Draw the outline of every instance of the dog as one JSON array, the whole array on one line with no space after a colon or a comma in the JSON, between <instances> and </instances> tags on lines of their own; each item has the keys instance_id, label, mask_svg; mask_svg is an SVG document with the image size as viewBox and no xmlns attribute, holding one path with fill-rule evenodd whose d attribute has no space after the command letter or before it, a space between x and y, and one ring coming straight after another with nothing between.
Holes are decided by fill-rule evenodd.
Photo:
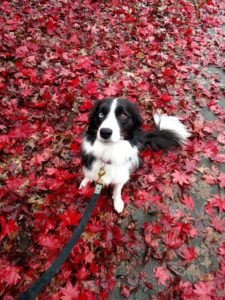
<instances>
[{"instance_id":1,"label":"dog","mask_svg":"<svg viewBox=\"0 0 225 300\"><path fill-rule=\"evenodd\" d=\"M96 181L98 177L99 168L104 167L105 173L102 179L105 185L113 184L113 201L114 209L120 214L124 208L124 203L121 196L121 191L124 185L129 179L132 172L139 167L140 163L139 152L148 147L153 151L170 149L180 146L185 143L187 139L190 135L185 126L179 121L177 117L157 114L153 116L155 128L152 132L148 132L142 129L143 122L137 105L123 98L106 98L96 102L89 114L87 128L83 135L82 146L82 156L83 170L85 176L79 187L84 188L88 182Z\"/></svg>"}]
</instances>

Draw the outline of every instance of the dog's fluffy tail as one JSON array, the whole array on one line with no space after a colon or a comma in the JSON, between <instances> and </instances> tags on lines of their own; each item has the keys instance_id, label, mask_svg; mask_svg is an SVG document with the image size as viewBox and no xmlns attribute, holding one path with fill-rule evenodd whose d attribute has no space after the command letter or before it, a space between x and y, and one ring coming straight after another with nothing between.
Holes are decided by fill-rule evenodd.
<instances>
[{"instance_id":1,"label":"dog's fluffy tail","mask_svg":"<svg viewBox=\"0 0 225 300\"><path fill-rule=\"evenodd\" d=\"M177 117L171 116L154 114L154 121L156 128L156 130L152 132L145 132L144 137L144 146L150 146L150 147L153 151L170 149L181 145L185 143L190 134L187 130L185 126L179 121Z\"/></svg>"}]
</instances>

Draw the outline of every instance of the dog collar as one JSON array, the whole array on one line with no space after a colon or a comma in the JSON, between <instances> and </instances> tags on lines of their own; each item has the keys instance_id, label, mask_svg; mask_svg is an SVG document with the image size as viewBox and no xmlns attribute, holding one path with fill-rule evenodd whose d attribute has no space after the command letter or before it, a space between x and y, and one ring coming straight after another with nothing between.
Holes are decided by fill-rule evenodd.
<instances>
[{"instance_id":1,"label":"dog collar","mask_svg":"<svg viewBox=\"0 0 225 300\"><path fill-rule=\"evenodd\" d=\"M103 165L111 165L112 163L110 160L106 161L100 158L101 162L102 160Z\"/></svg>"}]
</instances>

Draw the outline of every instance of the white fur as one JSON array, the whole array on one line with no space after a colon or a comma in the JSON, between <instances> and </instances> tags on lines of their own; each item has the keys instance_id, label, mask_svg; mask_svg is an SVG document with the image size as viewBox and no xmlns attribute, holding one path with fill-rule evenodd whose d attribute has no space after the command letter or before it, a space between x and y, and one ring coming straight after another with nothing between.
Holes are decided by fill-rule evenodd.
<instances>
[{"instance_id":1,"label":"white fur","mask_svg":"<svg viewBox=\"0 0 225 300\"><path fill-rule=\"evenodd\" d=\"M124 184L129 180L130 174L139 164L138 151L137 147L132 147L130 143L122 139L119 125L116 117L115 112L117 105L117 101L118 100L114 99L109 112L106 118L102 123L98 130L97 134L97 138L93 144L84 139L82 146L84 151L89 154L93 154L96 159L92 164L91 170L84 167L85 177L80 186L80 188L84 187L88 181L96 181L98 178L98 173L100 168L104 166L105 174L102 178L103 182L107 185L112 184L114 185L113 196L113 201L115 210L119 213L123 212L124 203L121 197L121 191ZM101 137L100 132L101 128L107 128L112 129L112 136L106 140Z\"/></svg>"},{"instance_id":2,"label":"white fur","mask_svg":"<svg viewBox=\"0 0 225 300\"><path fill-rule=\"evenodd\" d=\"M161 130L165 129L166 130L170 130L176 133L182 142L184 143L189 136L190 138L190 133L187 131L185 126L180 122L178 118L173 116L161 115L155 114L154 117L153 115L154 121L157 127Z\"/></svg>"},{"instance_id":3,"label":"white fur","mask_svg":"<svg viewBox=\"0 0 225 300\"><path fill-rule=\"evenodd\" d=\"M121 197L121 191L124 184L125 183L120 183L122 184L116 184L114 187L113 193L113 197L114 207L117 212L120 213L123 211L124 207L124 203Z\"/></svg>"},{"instance_id":4,"label":"white fur","mask_svg":"<svg viewBox=\"0 0 225 300\"><path fill-rule=\"evenodd\" d=\"M131 145L128 141L124 140L121 140L115 143L105 143L97 140L92 144L88 141L85 138L82 145L84 151L87 153L92 154L103 162L107 163L111 162L114 165L119 165L129 163L132 168L132 164L136 167L138 163L138 151L137 147Z\"/></svg>"},{"instance_id":5,"label":"white fur","mask_svg":"<svg viewBox=\"0 0 225 300\"><path fill-rule=\"evenodd\" d=\"M88 182L96 181L98 178L98 173L100 168L104 166L105 174L102 178L103 182L107 185L112 184L114 185L113 196L114 207L117 212L120 213L123 211L124 205L123 201L121 197L121 191L124 184L129 180L130 174L132 170L137 168L139 164L138 151L137 147L132 147L128 141L122 140L118 142L114 143L107 143L101 142L97 140L92 144L86 140L84 140L83 145L83 150L90 154L94 154L96 158L92 165L91 169L84 168L85 177L81 183L80 188L84 187Z\"/></svg>"},{"instance_id":6,"label":"white fur","mask_svg":"<svg viewBox=\"0 0 225 300\"><path fill-rule=\"evenodd\" d=\"M121 137L120 127L117 120L115 112L117 105L117 99L114 99L109 112L106 118L102 123L98 130L96 139L93 144L84 137L82 145L84 153L91 154L95 157L90 169L83 167L85 177L81 183L80 188L84 187L89 182L98 180L98 173L101 167L104 167L105 174L102 179L106 185L112 184L114 185L113 192L113 202L115 210L120 214L124 208L124 203L121 197L121 191L124 185L129 179L131 172L139 166L138 148L136 146L132 146L129 141L125 140ZM175 117L155 114L154 119L156 126L161 130L170 130L176 133L183 144L190 135L183 124ZM102 128L112 129L112 134L110 138L106 139L101 137L100 132Z\"/></svg>"},{"instance_id":7,"label":"white fur","mask_svg":"<svg viewBox=\"0 0 225 300\"><path fill-rule=\"evenodd\" d=\"M84 168L85 176L87 178L91 181L95 181L98 177L97 174L100 168L104 165L106 173L102 178L106 185L124 183L129 180L129 176L130 172L138 166L139 162L138 155L138 151L137 147L132 147L128 141L123 140L119 142L115 143L103 143L97 140L92 144L84 139L83 148L87 153L92 154L96 157L96 160L93 162L91 170Z\"/></svg>"}]
</instances>

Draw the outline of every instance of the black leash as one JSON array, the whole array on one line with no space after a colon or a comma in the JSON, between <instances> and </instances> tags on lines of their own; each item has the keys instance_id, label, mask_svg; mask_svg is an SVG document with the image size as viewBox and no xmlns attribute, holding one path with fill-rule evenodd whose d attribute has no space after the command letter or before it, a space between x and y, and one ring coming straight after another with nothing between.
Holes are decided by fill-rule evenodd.
<instances>
[{"instance_id":1,"label":"black leash","mask_svg":"<svg viewBox=\"0 0 225 300\"><path fill-rule=\"evenodd\" d=\"M99 178L96 185L94 193L84 213L82 218L73 233L73 234L56 259L52 264L38 280L19 297L18 300L34 300L37 295L50 281L55 275L68 257L74 246L78 240L84 229L94 209L97 200L103 186L103 181L102 183L101 177L105 174L104 169L101 168L99 172Z\"/></svg>"}]
</instances>

